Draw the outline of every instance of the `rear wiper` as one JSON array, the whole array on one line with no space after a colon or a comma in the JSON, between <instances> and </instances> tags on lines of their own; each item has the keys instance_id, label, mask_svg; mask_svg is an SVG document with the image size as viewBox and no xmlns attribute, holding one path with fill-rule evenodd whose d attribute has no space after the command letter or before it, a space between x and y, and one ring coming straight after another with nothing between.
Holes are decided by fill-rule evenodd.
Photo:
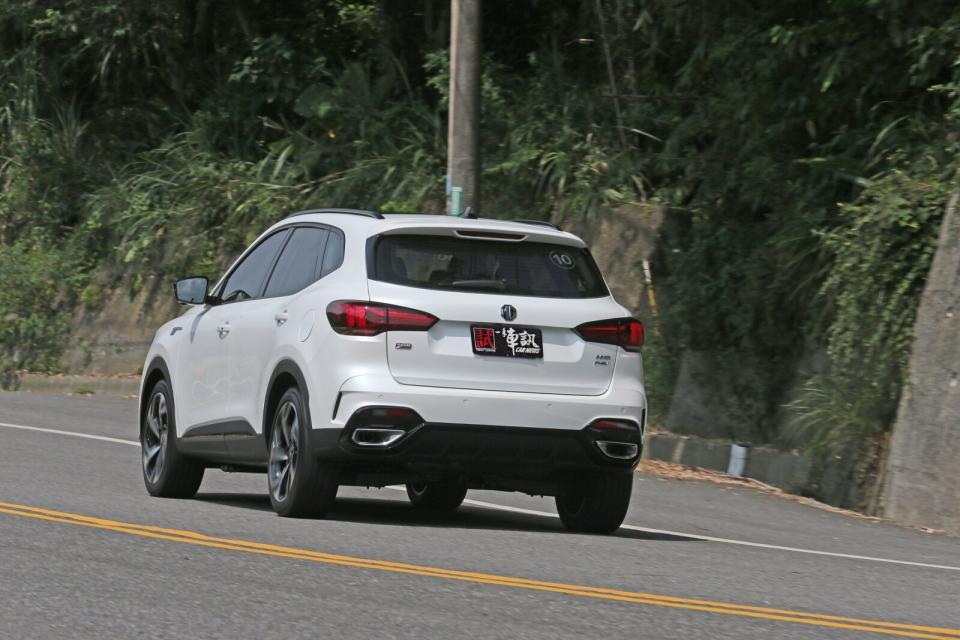
<instances>
[{"instance_id":1,"label":"rear wiper","mask_svg":"<svg viewBox=\"0 0 960 640\"><path fill-rule=\"evenodd\" d=\"M490 289L498 291L503 291L505 288L505 284L502 280L488 279L473 279L471 280L460 280L454 281L450 284L455 287L479 289Z\"/></svg>"}]
</instances>

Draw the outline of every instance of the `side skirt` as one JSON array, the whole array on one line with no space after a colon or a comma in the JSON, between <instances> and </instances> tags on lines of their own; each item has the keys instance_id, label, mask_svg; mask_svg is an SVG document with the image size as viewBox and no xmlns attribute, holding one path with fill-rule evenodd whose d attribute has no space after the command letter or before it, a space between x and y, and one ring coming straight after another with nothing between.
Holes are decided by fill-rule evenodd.
<instances>
[{"instance_id":1,"label":"side skirt","mask_svg":"<svg viewBox=\"0 0 960 640\"><path fill-rule=\"evenodd\" d=\"M206 423L190 427L177 441L177 447L183 454L213 465L236 465L240 467L265 465L267 461L267 450L263 439L246 420L238 417L229 420Z\"/></svg>"}]
</instances>

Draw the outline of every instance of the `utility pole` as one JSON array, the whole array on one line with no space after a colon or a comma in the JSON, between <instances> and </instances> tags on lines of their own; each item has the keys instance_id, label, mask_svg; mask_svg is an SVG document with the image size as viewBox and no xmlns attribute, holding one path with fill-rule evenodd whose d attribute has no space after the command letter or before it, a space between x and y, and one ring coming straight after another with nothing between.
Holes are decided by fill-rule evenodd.
<instances>
[{"instance_id":1,"label":"utility pole","mask_svg":"<svg viewBox=\"0 0 960 640\"><path fill-rule=\"evenodd\" d=\"M448 214L460 215L469 207L475 214L480 208L480 174L479 141L481 51L481 0L451 0L450 84L449 89L447 191Z\"/></svg>"}]
</instances>

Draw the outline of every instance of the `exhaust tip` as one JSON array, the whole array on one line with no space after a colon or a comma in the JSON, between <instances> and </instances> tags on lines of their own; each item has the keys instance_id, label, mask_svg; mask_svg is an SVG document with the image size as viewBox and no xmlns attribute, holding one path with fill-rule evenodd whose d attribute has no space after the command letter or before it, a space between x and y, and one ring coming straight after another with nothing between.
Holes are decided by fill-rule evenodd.
<instances>
[{"instance_id":1,"label":"exhaust tip","mask_svg":"<svg viewBox=\"0 0 960 640\"><path fill-rule=\"evenodd\" d=\"M638 455L639 449L637 444L631 443L601 440L597 440L596 443L601 452L609 458L620 460L632 460Z\"/></svg>"},{"instance_id":2,"label":"exhaust tip","mask_svg":"<svg viewBox=\"0 0 960 640\"><path fill-rule=\"evenodd\" d=\"M398 429L367 427L355 428L350 438L354 444L364 447L388 447L402 438L408 432Z\"/></svg>"}]
</instances>

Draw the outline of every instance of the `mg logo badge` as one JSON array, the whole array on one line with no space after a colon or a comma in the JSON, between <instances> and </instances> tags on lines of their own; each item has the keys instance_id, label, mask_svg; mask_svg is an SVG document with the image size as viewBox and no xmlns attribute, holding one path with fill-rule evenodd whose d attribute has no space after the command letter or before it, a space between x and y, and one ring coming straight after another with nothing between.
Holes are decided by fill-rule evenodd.
<instances>
[{"instance_id":1,"label":"mg logo badge","mask_svg":"<svg viewBox=\"0 0 960 640\"><path fill-rule=\"evenodd\" d=\"M511 305L507 304L501 307L501 315L504 320L508 321L512 321L516 319L517 315L517 311L515 307Z\"/></svg>"}]
</instances>

